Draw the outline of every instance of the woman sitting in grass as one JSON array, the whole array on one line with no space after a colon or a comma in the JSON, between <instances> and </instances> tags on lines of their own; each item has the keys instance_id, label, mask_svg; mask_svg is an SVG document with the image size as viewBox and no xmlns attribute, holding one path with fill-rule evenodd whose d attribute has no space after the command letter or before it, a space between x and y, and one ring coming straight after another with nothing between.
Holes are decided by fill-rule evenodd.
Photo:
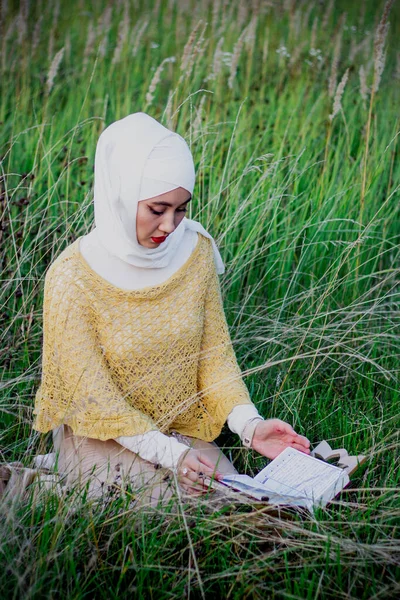
<instances>
[{"instance_id":1,"label":"woman sitting in grass","mask_svg":"<svg viewBox=\"0 0 400 600\"><path fill-rule=\"evenodd\" d=\"M237 471L214 442L226 421L231 430L239 435L244 445L269 458L275 458L288 445L309 454L309 441L279 419L263 419L251 401L235 358L222 305L218 276L225 269L214 240L198 222L184 218L193 191L195 176L192 154L183 138L167 129L147 114L135 113L109 126L100 137L96 151L94 196L95 228L65 249L49 268L45 281L43 367L42 381L36 396L34 428L41 432L53 431L59 470L67 474L68 484L87 484L90 494L95 497L126 480L151 504L172 496L176 474L180 487L192 495L206 492L205 476L218 478Z\"/></svg>"}]
</instances>

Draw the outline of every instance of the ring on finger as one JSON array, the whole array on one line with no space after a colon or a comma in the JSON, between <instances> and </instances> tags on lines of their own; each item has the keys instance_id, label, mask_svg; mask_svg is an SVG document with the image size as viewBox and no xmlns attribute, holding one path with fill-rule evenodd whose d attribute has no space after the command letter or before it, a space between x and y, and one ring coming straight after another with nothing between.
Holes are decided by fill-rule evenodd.
<instances>
[{"instance_id":1,"label":"ring on finger","mask_svg":"<svg viewBox=\"0 0 400 600\"><path fill-rule=\"evenodd\" d=\"M187 475L188 473L188 468L184 467L182 470L183 475Z\"/></svg>"}]
</instances>

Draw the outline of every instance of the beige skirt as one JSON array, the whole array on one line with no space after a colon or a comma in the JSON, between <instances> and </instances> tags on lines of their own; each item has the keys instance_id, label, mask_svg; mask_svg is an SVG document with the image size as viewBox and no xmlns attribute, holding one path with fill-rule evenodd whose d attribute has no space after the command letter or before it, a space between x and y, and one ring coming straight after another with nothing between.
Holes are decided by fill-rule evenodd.
<instances>
[{"instance_id":1,"label":"beige skirt","mask_svg":"<svg viewBox=\"0 0 400 600\"><path fill-rule=\"evenodd\" d=\"M85 489L90 498L110 498L122 492L132 494L132 500L142 505L156 506L161 502L168 501L176 492L176 479L171 471L153 464L144 460L138 455L123 447L114 440L103 441L74 435L70 427L65 425L57 429L53 435L55 450L58 456L57 470L65 475L65 483L69 489ZM237 474L236 470L230 461L221 451L216 444L207 442L179 434L172 434L181 442L192 448L200 449L217 465L218 471L224 474Z\"/></svg>"}]
</instances>

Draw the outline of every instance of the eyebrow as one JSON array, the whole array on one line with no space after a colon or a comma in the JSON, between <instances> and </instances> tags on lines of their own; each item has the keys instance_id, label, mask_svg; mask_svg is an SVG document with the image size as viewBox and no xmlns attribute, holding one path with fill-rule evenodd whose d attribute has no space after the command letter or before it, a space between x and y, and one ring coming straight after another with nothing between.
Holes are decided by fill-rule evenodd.
<instances>
[{"instance_id":1,"label":"eyebrow","mask_svg":"<svg viewBox=\"0 0 400 600\"><path fill-rule=\"evenodd\" d=\"M164 201L153 201L150 203L158 205L166 206L170 207L174 205ZM190 201L192 200L192 196L187 200L182 203L182 204L186 204Z\"/></svg>"}]
</instances>

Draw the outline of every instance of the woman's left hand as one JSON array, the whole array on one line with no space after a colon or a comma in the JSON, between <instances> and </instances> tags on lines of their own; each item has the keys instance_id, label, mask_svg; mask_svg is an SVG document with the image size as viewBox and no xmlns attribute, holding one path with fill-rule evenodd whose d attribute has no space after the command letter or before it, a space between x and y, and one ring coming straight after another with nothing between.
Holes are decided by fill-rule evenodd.
<instances>
[{"instance_id":1,"label":"woman's left hand","mask_svg":"<svg viewBox=\"0 0 400 600\"><path fill-rule=\"evenodd\" d=\"M254 432L251 447L264 456L271 459L276 458L285 448L290 447L294 448L306 454L310 454L310 443L308 439L296 433L292 427L287 423L279 419L268 419L259 423Z\"/></svg>"}]
</instances>

